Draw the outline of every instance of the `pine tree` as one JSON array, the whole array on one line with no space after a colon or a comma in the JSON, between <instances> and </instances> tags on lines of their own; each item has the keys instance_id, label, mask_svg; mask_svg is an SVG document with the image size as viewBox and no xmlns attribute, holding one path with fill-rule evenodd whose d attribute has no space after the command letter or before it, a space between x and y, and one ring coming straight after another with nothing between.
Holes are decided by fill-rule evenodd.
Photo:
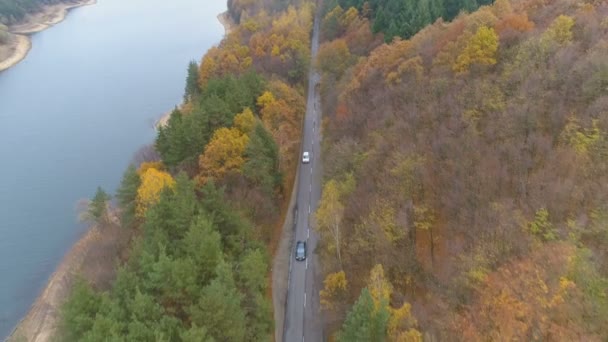
<instances>
[{"instance_id":1,"label":"pine tree","mask_svg":"<svg viewBox=\"0 0 608 342\"><path fill-rule=\"evenodd\" d=\"M199 73L199 67L196 61L190 61L188 68L184 98L184 102L188 102L193 101L200 96L200 91L198 79Z\"/></svg>"},{"instance_id":2,"label":"pine tree","mask_svg":"<svg viewBox=\"0 0 608 342\"><path fill-rule=\"evenodd\" d=\"M258 122L255 127L245 151L246 161L243 167L243 174L256 185L259 185L265 193L272 194L274 190L281 186L282 180L282 176L279 170L279 154L278 147L270 133L266 130L262 124Z\"/></svg>"},{"instance_id":3,"label":"pine tree","mask_svg":"<svg viewBox=\"0 0 608 342\"><path fill-rule=\"evenodd\" d=\"M195 304L190 307L190 311L193 324L207 327L209 335L219 341L238 342L244 341L246 327L245 324L245 315L241 307L242 296L236 288L231 267L228 263L223 263L217 266L217 277L207 286L202 291L200 300Z\"/></svg>"},{"instance_id":4,"label":"pine tree","mask_svg":"<svg viewBox=\"0 0 608 342\"><path fill-rule=\"evenodd\" d=\"M359 298L348 314L346 320L338 337L338 342L356 342L379 341L384 341L386 337L386 332L388 321L390 316L387 303L383 301L376 311L374 307L374 303L371 295L368 289L364 287Z\"/></svg>"},{"instance_id":5,"label":"pine tree","mask_svg":"<svg viewBox=\"0 0 608 342\"><path fill-rule=\"evenodd\" d=\"M111 198L101 187L98 187L94 197L91 201L88 206L87 213L87 217L91 220L98 224L107 223L108 219L108 203Z\"/></svg>"},{"instance_id":6,"label":"pine tree","mask_svg":"<svg viewBox=\"0 0 608 342\"><path fill-rule=\"evenodd\" d=\"M64 338L69 341L80 341L83 335L93 327L99 307L101 299L82 278L77 280L68 299L62 308L62 324L61 328Z\"/></svg>"},{"instance_id":7,"label":"pine tree","mask_svg":"<svg viewBox=\"0 0 608 342\"><path fill-rule=\"evenodd\" d=\"M134 165L129 165L123 176L121 183L116 195L120 207L122 211L122 222L123 226L128 227L132 225L135 219L137 191L141 183L141 180Z\"/></svg>"}]
</instances>

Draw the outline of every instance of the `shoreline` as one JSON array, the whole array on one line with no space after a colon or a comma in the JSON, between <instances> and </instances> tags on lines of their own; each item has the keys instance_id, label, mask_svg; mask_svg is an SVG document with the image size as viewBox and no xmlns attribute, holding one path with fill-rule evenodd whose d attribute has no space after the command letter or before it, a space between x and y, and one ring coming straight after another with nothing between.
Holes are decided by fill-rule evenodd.
<instances>
[{"instance_id":1,"label":"shoreline","mask_svg":"<svg viewBox=\"0 0 608 342\"><path fill-rule=\"evenodd\" d=\"M9 56L0 62L0 72L8 69L14 66L23 60L27 55L31 49L32 45L31 40L28 36L12 34L11 40L14 42L3 48L14 51Z\"/></svg>"},{"instance_id":2,"label":"shoreline","mask_svg":"<svg viewBox=\"0 0 608 342\"><path fill-rule=\"evenodd\" d=\"M51 340L59 322L59 310L69 293L70 287L79 271L86 267L86 257L91 253L91 249L97 244L101 235L99 227L94 226L89 229L71 246L50 277L47 283L32 304L28 312L16 325L5 342L15 342L25 340L29 341L42 342ZM226 11L217 16L219 22L223 25L225 32L224 37L230 33L235 26ZM47 26L47 28L63 20L69 9L96 3L96 0L84 0L76 4L71 4L64 14L63 18ZM173 110L172 108L153 124L156 129L160 126L166 125ZM41 31L39 24L30 24L29 30L30 34ZM26 35L14 35L23 37L31 45L30 38ZM0 71L2 71L1 67L4 62L3 60L0 64ZM39 31L32 31L35 27ZM22 24L21 29L25 29Z\"/></svg>"},{"instance_id":3,"label":"shoreline","mask_svg":"<svg viewBox=\"0 0 608 342\"><path fill-rule=\"evenodd\" d=\"M224 37L230 34L233 30L236 25L232 19L229 15L228 10L217 15L218 22L223 26L225 32ZM163 114L160 118L155 121L154 125L155 131L162 127L166 126L171 114L174 110L169 110Z\"/></svg>"},{"instance_id":4,"label":"shoreline","mask_svg":"<svg viewBox=\"0 0 608 342\"><path fill-rule=\"evenodd\" d=\"M77 2L58 4L44 7L40 12L28 15L23 23L9 26L8 31L12 36L13 43L3 47L3 49L12 50L12 52L2 60L0 60L0 72L8 69L16 65L24 59L31 49L32 44L30 37L33 34L49 28L65 20L70 10L79 7L96 4L97 0L82 0Z\"/></svg>"},{"instance_id":5,"label":"shoreline","mask_svg":"<svg viewBox=\"0 0 608 342\"><path fill-rule=\"evenodd\" d=\"M58 314L61 308L61 305L68 294L74 279L74 275L82 268L85 258L89 251L91 246L100 236L100 232L98 226L93 226L84 233L63 257L57 268L51 275L47 284L37 298L26 315L20 320L7 338L5 342L30 341L50 341L57 327L59 319Z\"/></svg>"}]
</instances>

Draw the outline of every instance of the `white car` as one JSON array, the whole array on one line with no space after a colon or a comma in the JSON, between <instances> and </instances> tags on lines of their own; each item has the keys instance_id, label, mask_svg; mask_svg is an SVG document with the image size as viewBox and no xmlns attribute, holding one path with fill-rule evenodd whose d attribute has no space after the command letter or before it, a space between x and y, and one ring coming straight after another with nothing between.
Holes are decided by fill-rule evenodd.
<instances>
[{"instance_id":1,"label":"white car","mask_svg":"<svg viewBox=\"0 0 608 342\"><path fill-rule=\"evenodd\" d=\"M310 157L309 152L303 152L302 161L302 163L306 164L310 162Z\"/></svg>"}]
</instances>

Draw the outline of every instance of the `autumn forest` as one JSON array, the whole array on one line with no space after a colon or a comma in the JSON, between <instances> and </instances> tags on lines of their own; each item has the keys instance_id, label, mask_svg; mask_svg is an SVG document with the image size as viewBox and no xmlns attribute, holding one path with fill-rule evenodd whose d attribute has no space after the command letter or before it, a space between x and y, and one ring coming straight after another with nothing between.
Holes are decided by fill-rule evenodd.
<instances>
[{"instance_id":1,"label":"autumn forest","mask_svg":"<svg viewBox=\"0 0 608 342\"><path fill-rule=\"evenodd\" d=\"M324 185L322 202L316 216L323 243L320 252L326 278L321 296L326 322L339 341L498 340L602 341L608 336L608 283L607 222L608 112L608 6L602 2L558 0L498 0L469 14L463 12L448 23L446 14L411 37L397 35L387 43L377 23L379 12L391 0L358 4L346 1L324 8L323 33L325 39L316 62L323 73L322 89L324 121ZM334 239L336 229L342 239Z\"/></svg>"},{"instance_id":2,"label":"autumn forest","mask_svg":"<svg viewBox=\"0 0 608 342\"><path fill-rule=\"evenodd\" d=\"M228 12L235 25L220 43L188 66L183 103L176 107L152 146L147 146L125 173L114 204L101 188L89 205L88 217L100 226L117 226L124 242L108 282L85 276L78 279L62 312L59 341L270 341L274 337L270 276L300 157L308 71L311 66L321 72L323 192L317 211L311 214L321 242L315 252L321 263L320 306L328 341L498 341L502 340L605 341L608 332L608 3L591 0L403 0L228 0ZM321 21L321 44L316 60L311 58L311 33L315 16Z\"/></svg>"}]
</instances>

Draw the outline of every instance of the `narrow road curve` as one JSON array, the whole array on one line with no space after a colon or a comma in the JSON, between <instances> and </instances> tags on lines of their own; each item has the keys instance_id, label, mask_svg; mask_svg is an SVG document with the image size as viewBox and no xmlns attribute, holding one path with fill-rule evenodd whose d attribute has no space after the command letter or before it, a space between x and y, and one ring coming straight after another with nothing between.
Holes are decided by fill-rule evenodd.
<instances>
[{"instance_id":1,"label":"narrow road curve","mask_svg":"<svg viewBox=\"0 0 608 342\"><path fill-rule=\"evenodd\" d=\"M300 158L299 182L296 195L298 211L294 238L290 251L291 264L289 279L287 305L285 313L284 342L313 341L323 341L322 323L319 305L319 298L320 270L315 252L318 238L313 226L313 216L321 195L320 122L320 100L316 90L321 77L313 68L319 45L319 18L317 14L314 22L311 46L311 65L309 76L307 107L304 122L302 142L302 150L310 152L310 163L303 164ZM307 241L307 255L306 261L295 261L295 246L298 241Z\"/></svg>"}]
</instances>

